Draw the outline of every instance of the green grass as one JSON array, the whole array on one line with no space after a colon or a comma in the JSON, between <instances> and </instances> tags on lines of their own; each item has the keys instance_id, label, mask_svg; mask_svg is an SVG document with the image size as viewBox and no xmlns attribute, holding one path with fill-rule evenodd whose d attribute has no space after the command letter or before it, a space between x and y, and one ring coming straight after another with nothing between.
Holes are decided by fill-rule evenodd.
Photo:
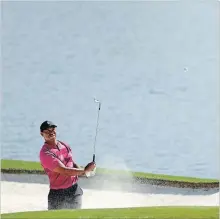
<instances>
[{"instance_id":1,"label":"green grass","mask_svg":"<svg viewBox=\"0 0 220 219\"><path fill-rule=\"evenodd\" d=\"M126 176L126 174L131 174L135 177L150 179L177 181L183 182L202 183L208 183L219 182L219 180L215 179L195 178L191 177L177 176L168 175L160 174L144 173L140 172L131 172L120 170L113 170L101 168L97 168L97 173L104 174L117 174L121 176L123 175ZM3 160L5 159L1 160L1 168L4 169L12 169L31 170L38 170L42 171L43 170L39 162L26 161L16 160Z\"/></svg>"},{"instance_id":2,"label":"green grass","mask_svg":"<svg viewBox=\"0 0 220 219\"><path fill-rule=\"evenodd\" d=\"M41 170L41 171L43 170L41 164L38 162L27 161L17 160L3 160L2 158L1 163L1 168L4 169L14 169L31 170Z\"/></svg>"},{"instance_id":3,"label":"green grass","mask_svg":"<svg viewBox=\"0 0 220 219\"><path fill-rule=\"evenodd\" d=\"M217 219L219 214L219 209L216 207L144 207L146 208L140 207L142 208L132 208L110 209L105 209L71 210L47 211L24 212L7 214L2 214L1 217L3 219L13 218L18 219L16 218L29 219L38 219L42 218L49 219L49 218L58 219L64 218L66 219L70 218L74 219L79 218L90 219L88 218L95 219L108 218L108 219L112 218L117 219L121 218L126 219L144 218L151 219Z\"/></svg>"}]
</instances>

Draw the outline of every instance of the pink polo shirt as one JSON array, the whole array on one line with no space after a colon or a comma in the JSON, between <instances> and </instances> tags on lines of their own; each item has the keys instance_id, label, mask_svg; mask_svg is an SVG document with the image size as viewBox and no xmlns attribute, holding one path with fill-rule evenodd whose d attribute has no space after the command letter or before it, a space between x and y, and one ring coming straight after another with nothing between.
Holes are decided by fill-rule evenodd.
<instances>
[{"instance_id":1,"label":"pink polo shirt","mask_svg":"<svg viewBox=\"0 0 220 219\"><path fill-rule=\"evenodd\" d=\"M69 146L62 142L58 141L58 148L54 148L50 149L45 142L40 151L40 160L41 164L49 178L50 186L51 189L62 189L70 187L75 183L78 181L78 176L68 176L62 175L59 173L53 172L54 169L58 166L59 166L59 162L61 162L67 167L73 167L74 165L74 161L73 161L71 148Z\"/></svg>"}]
</instances>

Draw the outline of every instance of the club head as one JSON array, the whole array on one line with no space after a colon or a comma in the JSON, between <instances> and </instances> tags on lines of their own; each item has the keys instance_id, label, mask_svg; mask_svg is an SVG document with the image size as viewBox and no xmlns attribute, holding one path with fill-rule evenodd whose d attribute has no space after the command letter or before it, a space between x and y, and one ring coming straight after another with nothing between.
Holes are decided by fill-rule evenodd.
<instances>
[{"instance_id":1,"label":"club head","mask_svg":"<svg viewBox=\"0 0 220 219\"><path fill-rule=\"evenodd\" d=\"M95 104L96 103L100 103L100 101L95 98L94 99Z\"/></svg>"}]
</instances>

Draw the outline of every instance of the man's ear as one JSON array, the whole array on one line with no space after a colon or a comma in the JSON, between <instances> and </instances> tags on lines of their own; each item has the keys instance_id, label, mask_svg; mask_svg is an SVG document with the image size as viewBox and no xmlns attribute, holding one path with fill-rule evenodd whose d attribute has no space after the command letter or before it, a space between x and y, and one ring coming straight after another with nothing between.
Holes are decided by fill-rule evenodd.
<instances>
[{"instance_id":1,"label":"man's ear","mask_svg":"<svg viewBox=\"0 0 220 219\"><path fill-rule=\"evenodd\" d=\"M40 133L43 138L43 133L42 132Z\"/></svg>"}]
</instances>

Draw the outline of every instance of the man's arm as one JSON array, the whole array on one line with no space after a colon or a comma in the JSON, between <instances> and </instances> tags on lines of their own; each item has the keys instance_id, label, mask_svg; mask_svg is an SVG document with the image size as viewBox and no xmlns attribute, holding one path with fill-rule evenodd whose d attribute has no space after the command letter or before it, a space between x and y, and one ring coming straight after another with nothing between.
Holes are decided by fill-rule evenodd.
<instances>
[{"instance_id":1,"label":"man's arm","mask_svg":"<svg viewBox=\"0 0 220 219\"><path fill-rule=\"evenodd\" d=\"M81 168L78 164L74 163L73 167L76 168L80 169Z\"/></svg>"},{"instance_id":2,"label":"man's arm","mask_svg":"<svg viewBox=\"0 0 220 219\"><path fill-rule=\"evenodd\" d=\"M63 163L59 162L59 166L58 166L52 170L55 172L57 172L63 175L72 176L78 176L87 175L88 172L92 171L95 167L95 163L92 162L87 164L87 166L83 169L79 168L75 168L65 167Z\"/></svg>"},{"instance_id":3,"label":"man's arm","mask_svg":"<svg viewBox=\"0 0 220 219\"><path fill-rule=\"evenodd\" d=\"M58 159L57 158L54 154L48 151L41 151L40 156L40 160L43 167L55 172L62 174L60 175L75 176L80 176L86 174L86 171L89 171L87 170L85 171L84 169L78 168L73 168L65 167L65 165Z\"/></svg>"},{"instance_id":4,"label":"man's arm","mask_svg":"<svg viewBox=\"0 0 220 219\"><path fill-rule=\"evenodd\" d=\"M60 175L75 176L81 176L86 174L86 170L79 168L75 168L65 167L61 162L60 165L53 169L53 171L62 174Z\"/></svg>"},{"instance_id":5,"label":"man's arm","mask_svg":"<svg viewBox=\"0 0 220 219\"><path fill-rule=\"evenodd\" d=\"M85 174L86 176L86 174L94 169L95 165L94 163L89 163L84 169L78 168L73 168L67 167L59 160L54 156L54 154L48 151L44 152L43 150L40 154L40 158L42 166L44 166L44 168L46 168L50 170L62 174L60 175L75 176L81 176Z\"/></svg>"}]
</instances>

